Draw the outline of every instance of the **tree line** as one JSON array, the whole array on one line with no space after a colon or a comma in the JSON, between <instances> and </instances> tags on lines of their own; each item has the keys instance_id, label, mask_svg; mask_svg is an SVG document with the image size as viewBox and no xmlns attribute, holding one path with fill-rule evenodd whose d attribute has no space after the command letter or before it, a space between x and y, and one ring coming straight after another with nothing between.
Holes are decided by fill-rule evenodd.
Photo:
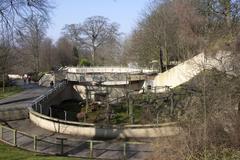
<instances>
[{"instance_id":1,"label":"tree line","mask_svg":"<svg viewBox=\"0 0 240 160\"><path fill-rule=\"evenodd\" d=\"M137 26L125 42L124 47L124 54L123 58L126 63L136 60L140 66L148 66L151 61L156 60L158 61L160 71L167 68L172 61L183 61L201 52L209 53L210 54L220 50L231 50L236 43L239 34L240 12L240 0L156 0L151 2L145 10L138 22Z\"/></svg>"},{"instance_id":2,"label":"tree line","mask_svg":"<svg viewBox=\"0 0 240 160\"><path fill-rule=\"evenodd\" d=\"M35 72L44 71L48 71L54 68L62 66L83 64L86 65L126 65L133 63L142 67L149 67L154 61L161 72L170 67L172 63L183 61L201 52L214 53L219 50L230 50L234 52L239 40L238 35L239 31L240 11L240 0L152 0L146 7L141 15L133 32L124 39L122 35L119 31L119 24L112 22L107 17L97 16L89 17L85 21L73 24L66 24L63 28L61 37L55 42L50 38L46 34L50 21L50 14L54 7L48 0L37 1L27 0L2 0L0 7L0 62L1 60L0 68L1 74L13 71L22 72L30 71Z\"/></svg>"},{"instance_id":3,"label":"tree line","mask_svg":"<svg viewBox=\"0 0 240 160\"><path fill-rule=\"evenodd\" d=\"M54 7L49 0L36 1L28 0L2 0L0 6L0 74L4 80L7 73L21 73L34 72L36 73L48 71L62 66L91 65L114 65L118 59L117 55L121 52L119 40L120 35L119 31L119 24L115 23L104 17L100 16L95 16L87 18L83 23L67 24L62 30L62 34L60 38L56 40L56 42L47 36L46 33L51 20L50 15Z\"/></svg>"}]
</instances>

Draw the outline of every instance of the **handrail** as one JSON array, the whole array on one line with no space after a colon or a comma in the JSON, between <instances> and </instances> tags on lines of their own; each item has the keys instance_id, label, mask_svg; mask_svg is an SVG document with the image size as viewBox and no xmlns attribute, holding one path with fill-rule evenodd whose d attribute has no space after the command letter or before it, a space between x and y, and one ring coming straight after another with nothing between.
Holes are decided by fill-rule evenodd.
<instances>
[{"instance_id":1,"label":"handrail","mask_svg":"<svg viewBox=\"0 0 240 160\"><path fill-rule=\"evenodd\" d=\"M141 124L127 125L121 124L123 125L103 125L91 123L79 122L72 121L59 119L39 113L33 109L33 105L34 105L40 102L49 96L49 94L48 93L45 95L43 95L38 98L37 98L29 109L29 113L33 114L38 117L40 117L47 120L60 123L73 125L78 126L92 127L103 128L116 128L120 129L129 128L140 128L153 127L153 128L166 126L169 125L175 125L178 123L174 122L167 123L161 124ZM127 97L126 96L125 94L124 96L118 97L108 102L111 103L116 102ZM131 91L127 91L127 94L131 96L131 94L135 93L137 91L132 90ZM155 89L158 88L169 88L169 86L156 86ZM138 92L144 93L145 88L143 88ZM63 86L63 84L60 84L59 87ZM49 93L53 93L54 92L49 92ZM141 92L142 91L144 92Z\"/></svg>"},{"instance_id":2,"label":"handrail","mask_svg":"<svg viewBox=\"0 0 240 160\"><path fill-rule=\"evenodd\" d=\"M50 89L52 90L47 91L47 93L43 95L40 96L33 101L32 106L35 104L36 104L42 101L44 99L49 97L47 96L49 96L59 89L65 86L66 84L66 82L64 81L54 86L54 88Z\"/></svg>"},{"instance_id":3,"label":"handrail","mask_svg":"<svg viewBox=\"0 0 240 160\"><path fill-rule=\"evenodd\" d=\"M87 73L85 72L94 73L100 73L98 72L107 73L113 73L113 72L115 73L117 69L118 74L119 73L132 73L130 72L142 73L146 72L146 73L150 72L154 73L159 71L155 70L142 68L137 68L121 67L110 67L112 66L108 67L104 66L105 67L98 67L94 66L92 67L68 67L68 70L67 72L71 72L69 70L76 70L76 71L71 73L76 73L77 71L78 69L78 72ZM83 71L80 71L81 70Z\"/></svg>"}]
</instances>

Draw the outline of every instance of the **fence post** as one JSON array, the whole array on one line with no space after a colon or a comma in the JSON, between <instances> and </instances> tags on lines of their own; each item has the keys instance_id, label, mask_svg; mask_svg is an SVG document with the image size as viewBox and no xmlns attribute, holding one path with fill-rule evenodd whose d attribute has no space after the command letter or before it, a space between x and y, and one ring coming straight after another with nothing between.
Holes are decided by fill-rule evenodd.
<instances>
[{"instance_id":1,"label":"fence post","mask_svg":"<svg viewBox=\"0 0 240 160\"><path fill-rule=\"evenodd\" d=\"M170 96L171 102L171 106L170 110L171 114L170 112L171 116L173 115L174 105L174 93L171 93L171 98Z\"/></svg>"},{"instance_id":2,"label":"fence post","mask_svg":"<svg viewBox=\"0 0 240 160\"><path fill-rule=\"evenodd\" d=\"M38 112L37 110L38 108L37 103L35 103L35 111Z\"/></svg>"},{"instance_id":3,"label":"fence post","mask_svg":"<svg viewBox=\"0 0 240 160\"><path fill-rule=\"evenodd\" d=\"M60 155L64 155L64 140L68 140L65 138L57 138L55 139L60 140Z\"/></svg>"},{"instance_id":4,"label":"fence post","mask_svg":"<svg viewBox=\"0 0 240 160\"><path fill-rule=\"evenodd\" d=\"M37 151L37 136L33 136L34 144L34 151Z\"/></svg>"},{"instance_id":5,"label":"fence post","mask_svg":"<svg viewBox=\"0 0 240 160\"><path fill-rule=\"evenodd\" d=\"M1 124L0 127L0 139L3 139L3 129Z\"/></svg>"},{"instance_id":6,"label":"fence post","mask_svg":"<svg viewBox=\"0 0 240 160\"><path fill-rule=\"evenodd\" d=\"M126 147L127 149L127 144L128 143L124 142L123 147L123 159L126 160L127 158L127 152Z\"/></svg>"},{"instance_id":7,"label":"fence post","mask_svg":"<svg viewBox=\"0 0 240 160\"><path fill-rule=\"evenodd\" d=\"M49 112L51 118L52 116L52 109L53 108L49 107Z\"/></svg>"},{"instance_id":8,"label":"fence post","mask_svg":"<svg viewBox=\"0 0 240 160\"><path fill-rule=\"evenodd\" d=\"M13 145L16 146L17 146L17 130L13 130Z\"/></svg>"},{"instance_id":9,"label":"fence post","mask_svg":"<svg viewBox=\"0 0 240 160\"><path fill-rule=\"evenodd\" d=\"M67 118L67 111L64 111L64 119L66 122Z\"/></svg>"},{"instance_id":10,"label":"fence post","mask_svg":"<svg viewBox=\"0 0 240 160\"><path fill-rule=\"evenodd\" d=\"M40 112L42 115L42 104L39 104L40 108Z\"/></svg>"},{"instance_id":11,"label":"fence post","mask_svg":"<svg viewBox=\"0 0 240 160\"><path fill-rule=\"evenodd\" d=\"M90 142L90 147L89 145L90 149L90 153L88 154L90 154L89 157L89 158L93 158L93 141L90 140L89 144Z\"/></svg>"}]
</instances>

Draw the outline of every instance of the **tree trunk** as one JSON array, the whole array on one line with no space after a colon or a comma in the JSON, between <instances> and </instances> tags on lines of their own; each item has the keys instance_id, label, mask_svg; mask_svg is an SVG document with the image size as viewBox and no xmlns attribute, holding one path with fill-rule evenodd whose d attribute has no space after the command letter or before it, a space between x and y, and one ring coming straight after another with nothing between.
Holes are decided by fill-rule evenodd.
<instances>
[{"instance_id":1,"label":"tree trunk","mask_svg":"<svg viewBox=\"0 0 240 160\"><path fill-rule=\"evenodd\" d=\"M166 30L164 33L164 52L166 60L166 70L168 70L169 61L169 57L168 59L169 55L168 57L167 46L166 34Z\"/></svg>"},{"instance_id":2,"label":"tree trunk","mask_svg":"<svg viewBox=\"0 0 240 160\"><path fill-rule=\"evenodd\" d=\"M162 73L163 71L163 53L162 48L160 48L159 61L159 72Z\"/></svg>"},{"instance_id":3,"label":"tree trunk","mask_svg":"<svg viewBox=\"0 0 240 160\"><path fill-rule=\"evenodd\" d=\"M5 90L5 75L3 71L2 80L3 80L2 85L2 91L4 94Z\"/></svg>"},{"instance_id":4,"label":"tree trunk","mask_svg":"<svg viewBox=\"0 0 240 160\"><path fill-rule=\"evenodd\" d=\"M84 122L86 122L87 118L87 116L89 105L89 92L87 86L85 88L86 95L86 99L85 110L84 118Z\"/></svg>"},{"instance_id":5,"label":"tree trunk","mask_svg":"<svg viewBox=\"0 0 240 160\"><path fill-rule=\"evenodd\" d=\"M95 66L95 55L94 50L91 56L92 56L92 65Z\"/></svg>"},{"instance_id":6,"label":"tree trunk","mask_svg":"<svg viewBox=\"0 0 240 160\"><path fill-rule=\"evenodd\" d=\"M236 131L235 131L237 134L237 138L236 136L237 140L237 143L240 144L240 135L238 134L240 130L240 100L238 104L237 118L236 123L237 123L236 126Z\"/></svg>"},{"instance_id":7,"label":"tree trunk","mask_svg":"<svg viewBox=\"0 0 240 160\"><path fill-rule=\"evenodd\" d=\"M93 49L92 56L92 65L95 66L95 56L97 47L96 49L95 44L95 40L92 40L92 45Z\"/></svg>"},{"instance_id":8,"label":"tree trunk","mask_svg":"<svg viewBox=\"0 0 240 160\"><path fill-rule=\"evenodd\" d=\"M109 90L107 86L107 90L106 103L106 115L107 123L109 124L111 120L111 116L112 112L111 107L109 103Z\"/></svg>"},{"instance_id":9,"label":"tree trunk","mask_svg":"<svg viewBox=\"0 0 240 160\"><path fill-rule=\"evenodd\" d=\"M40 64L39 53L39 47L37 45L36 51L37 57L36 55L37 67L36 72L39 73Z\"/></svg>"},{"instance_id":10,"label":"tree trunk","mask_svg":"<svg viewBox=\"0 0 240 160\"><path fill-rule=\"evenodd\" d=\"M231 0L225 0L224 3L225 20L228 28L229 30L231 27Z\"/></svg>"}]
</instances>

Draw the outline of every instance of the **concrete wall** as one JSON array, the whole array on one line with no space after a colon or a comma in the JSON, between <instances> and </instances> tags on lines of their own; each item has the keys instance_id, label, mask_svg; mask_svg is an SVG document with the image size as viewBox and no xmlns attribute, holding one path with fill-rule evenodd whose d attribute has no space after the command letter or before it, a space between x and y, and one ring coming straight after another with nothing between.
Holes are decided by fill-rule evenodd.
<instances>
[{"instance_id":1,"label":"concrete wall","mask_svg":"<svg viewBox=\"0 0 240 160\"><path fill-rule=\"evenodd\" d=\"M40 79L38 83L40 86L49 87L50 87L50 84L52 80L55 85L55 76L52 74L44 74L41 79Z\"/></svg>"},{"instance_id":2,"label":"concrete wall","mask_svg":"<svg viewBox=\"0 0 240 160\"><path fill-rule=\"evenodd\" d=\"M211 56L205 56L205 54L201 53L194 57L176 66L165 72L161 73L158 74L153 80L153 86L151 87L160 86L168 86L172 88L173 88L182 84L190 80L195 76L205 69L210 69L215 68L221 71L227 72L231 70L231 63L230 65L231 59L231 55L229 52L219 51L216 55L209 57ZM157 92L163 92L166 90L162 89L158 89Z\"/></svg>"},{"instance_id":3,"label":"concrete wall","mask_svg":"<svg viewBox=\"0 0 240 160\"><path fill-rule=\"evenodd\" d=\"M126 86L124 85L118 85L114 86L114 85L112 86L108 86L108 90L110 94L109 95L110 100L115 98L124 96L126 93ZM142 86L144 82L145 81L135 81L131 82L127 88L132 91L132 90L137 91L141 90ZM86 99L86 95L85 86L79 85L73 85L73 89L75 90L77 94L79 94L82 99ZM106 90L106 86L100 86L104 89L102 90ZM90 97L94 99L94 95L93 97ZM96 86L95 87L96 89Z\"/></svg>"},{"instance_id":4,"label":"concrete wall","mask_svg":"<svg viewBox=\"0 0 240 160\"><path fill-rule=\"evenodd\" d=\"M115 126L107 127L99 126L92 124L84 123L70 122L48 117L35 112L31 110L30 113L30 118L33 123L42 128L55 132L64 134L68 134L82 136L98 138L132 138L149 137L147 138L156 137L173 136L179 134L182 130L178 127L177 127L176 123L170 123L158 125L130 125L119 127Z\"/></svg>"}]
</instances>

